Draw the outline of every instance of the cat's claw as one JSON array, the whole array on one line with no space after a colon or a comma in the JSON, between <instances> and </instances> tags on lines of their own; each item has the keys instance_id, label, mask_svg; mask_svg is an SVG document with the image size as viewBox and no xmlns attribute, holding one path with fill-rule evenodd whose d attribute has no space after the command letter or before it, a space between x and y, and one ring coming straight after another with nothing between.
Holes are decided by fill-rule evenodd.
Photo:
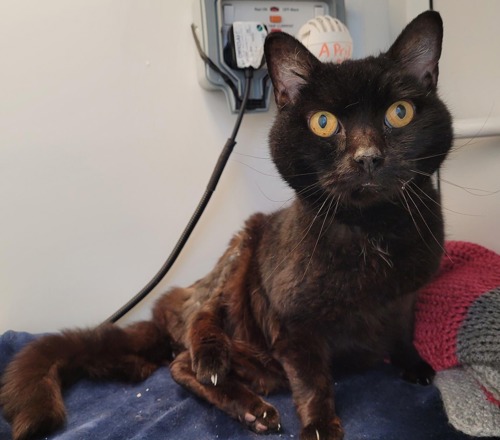
<instances>
[{"instance_id":1,"label":"cat's claw","mask_svg":"<svg viewBox=\"0 0 500 440\"><path fill-rule=\"evenodd\" d=\"M216 386L224 382L226 376L230 368L230 363L229 352L224 344L203 345L193 352L192 370L195 372L197 380L201 383Z\"/></svg>"},{"instance_id":2,"label":"cat's claw","mask_svg":"<svg viewBox=\"0 0 500 440\"><path fill-rule=\"evenodd\" d=\"M335 419L329 424L325 426L321 426L317 427L313 425L309 425L304 428L301 433L300 440L342 440L344 437L342 428L338 419Z\"/></svg>"},{"instance_id":3,"label":"cat's claw","mask_svg":"<svg viewBox=\"0 0 500 440\"><path fill-rule=\"evenodd\" d=\"M433 381L435 375L435 371L433 369L429 364L422 360L419 364L410 369L407 369L402 372L402 378L407 381L411 383L426 386L430 385Z\"/></svg>"}]
</instances>

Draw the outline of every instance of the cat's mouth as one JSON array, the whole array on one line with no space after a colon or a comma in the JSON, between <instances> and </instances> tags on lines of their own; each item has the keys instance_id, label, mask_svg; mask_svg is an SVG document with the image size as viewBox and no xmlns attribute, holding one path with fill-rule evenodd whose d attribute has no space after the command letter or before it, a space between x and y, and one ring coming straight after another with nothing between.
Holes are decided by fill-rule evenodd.
<instances>
[{"instance_id":1,"label":"cat's mouth","mask_svg":"<svg viewBox=\"0 0 500 440\"><path fill-rule=\"evenodd\" d=\"M396 194L399 187L393 185L393 178L389 179L385 176L379 175L375 175L367 176L347 176L343 178L329 179L322 184L323 188L334 197L349 205L362 206L366 206L393 198Z\"/></svg>"},{"instance_id":2,"label":"cat's mouth","mask_svg":"<svg viewBox=\"0 0 500 440\"><path fill-rule=\"evenodd\" d=\"M364 182L354 188L351 193L351 196L355 198L371 198L379 196L382 190L383 189L381 185L372 181L367 181L369 182Z\"/></svg>"},{"instance_id":3,"label":"cat's mouth","mask_svg":"<svg viewBox=\"0 0 500 440\"><path fill-rule=\"evenodd\" d=\"M368 205L376 203L382 199L386 199L389 193L392 193L387 186L376 180L370 179L355 183L353 182L343 187L341 191L344 195L344 200L348 200L355 205Z\"/></svg>"},{"instance_id":4,"label":"cat's mouth","mask_svg":"<svg viewBox=\"0 0 500 440\"><path fill-rule=\"evenodd\" d=\"M386 189L381 185L374 182L365 182L360 185L354 188L350 192L349 197L350 201L353 205L364 206L370 205L379 201L383 198L386 199Z\"/></svg>"},{"instance_id":5,"label":"cat's mouth","mask_svg":"<svg viewBox=\"0 0 500 440\"><path fill-rule=\"evenodd\" d=\"M373 189L380 188L380 185L374 182L370 181L371 182L366 182L361 184L362 189Z\"/></svg>"}]
</instances>

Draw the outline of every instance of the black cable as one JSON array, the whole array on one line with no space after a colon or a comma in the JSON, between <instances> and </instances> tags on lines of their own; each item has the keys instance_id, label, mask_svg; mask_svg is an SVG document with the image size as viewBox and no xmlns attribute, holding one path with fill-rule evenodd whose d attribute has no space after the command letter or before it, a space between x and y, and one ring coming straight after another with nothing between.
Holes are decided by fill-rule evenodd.
<instances>
[{"instance_id":1,"label":"black cable","mask_svg":"<svg viewBox=\"0 0 500 440\"><path fill-rule=\"evenodd\" d=\"M201 46L198 36L196 32L196 25L192 23L191 28L192 33L198 53L201 59L213 70L220 75L220 76L229 87L232 91L233 95L238 103L241 104L241 99L238 93L237 88L232 79L225 73L206 55Z\"/></svg>"},{"instance_id":2,"label":"black cable","mask_svg":"<svg viewBox=\"0 0 500 440\"><path fill-rule=\"evenodd\" d=\"M121 318L144 299L157 286L170 270L183 248L199 220L216 188L226 164L236 144L236 137L240 127L250 95L251 82L253 75L253 69L249 68L245 70L245 84L244 93L236 122L231 136L226 142L216 164L209 181L206 189L199 203L177 242L164 264L154 277L146 284L143 289L105 321L105 323L113 323Z\"/></svg>"}]
</instances>

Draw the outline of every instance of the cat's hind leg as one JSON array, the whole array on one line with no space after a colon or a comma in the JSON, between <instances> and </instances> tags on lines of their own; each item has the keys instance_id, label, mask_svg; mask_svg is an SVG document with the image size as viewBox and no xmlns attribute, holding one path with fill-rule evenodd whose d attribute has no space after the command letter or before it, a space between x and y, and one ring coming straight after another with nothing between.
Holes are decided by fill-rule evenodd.
<instances>
[{"instance_id":1,"label":"cat's hind leg","mask_svg":"<svg viewBox=\"0 0 500 440\"><path fill-rule=\"evenodd\" d=\"M241 341L232 341L231 360L231 370L241 381L247 385L255 392L260 395L267 395L271 393L290 389L290 385L281 364L263 349L245 343Z\"/></svg>"},{"instance_id":2,"label":"cat's hind leg","mask_svg":"<svg viewBox=\"0 0 500 440\"><path fill-rule=\"evenodd\" d=\"M258 434L281 430L279 414L275 408L252 391L236 377L229 372L224 381L215 385L212 383L208 384L200 383L192 369L192 361L188 351L184 351L176 357L170 365L170 369L174 380L200 397L211 403L218 408L239 421Z\"/></svg>"}]
</instances>

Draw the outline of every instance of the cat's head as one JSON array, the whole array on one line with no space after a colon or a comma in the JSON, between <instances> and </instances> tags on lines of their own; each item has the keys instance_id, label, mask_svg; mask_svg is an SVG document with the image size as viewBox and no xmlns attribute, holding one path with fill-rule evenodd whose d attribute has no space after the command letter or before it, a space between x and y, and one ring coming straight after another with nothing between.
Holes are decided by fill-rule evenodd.
<instances>
[{"instance_id":1,"label":"cat's head","mask_svg":"<svg viewBox=\"0 0 500 440\"><path fill-rule=\"evenodd\" d=\"M273 159L283 177L299 195L312 200L319 199L318 192L335 197L346 205L367 206L397 197L406 182L420 183L436 171L444 159L452 144L452 130L450 114L436 92L443 31L441 18L437 12L425 12L413 20L403 31L388 51L378 56L336 64L319 62L299 41L284 33L273 33L268 36L265 46L266 61L273 84L278 113L270 137L270 146Z\"/></svg>"}]
</instances>

